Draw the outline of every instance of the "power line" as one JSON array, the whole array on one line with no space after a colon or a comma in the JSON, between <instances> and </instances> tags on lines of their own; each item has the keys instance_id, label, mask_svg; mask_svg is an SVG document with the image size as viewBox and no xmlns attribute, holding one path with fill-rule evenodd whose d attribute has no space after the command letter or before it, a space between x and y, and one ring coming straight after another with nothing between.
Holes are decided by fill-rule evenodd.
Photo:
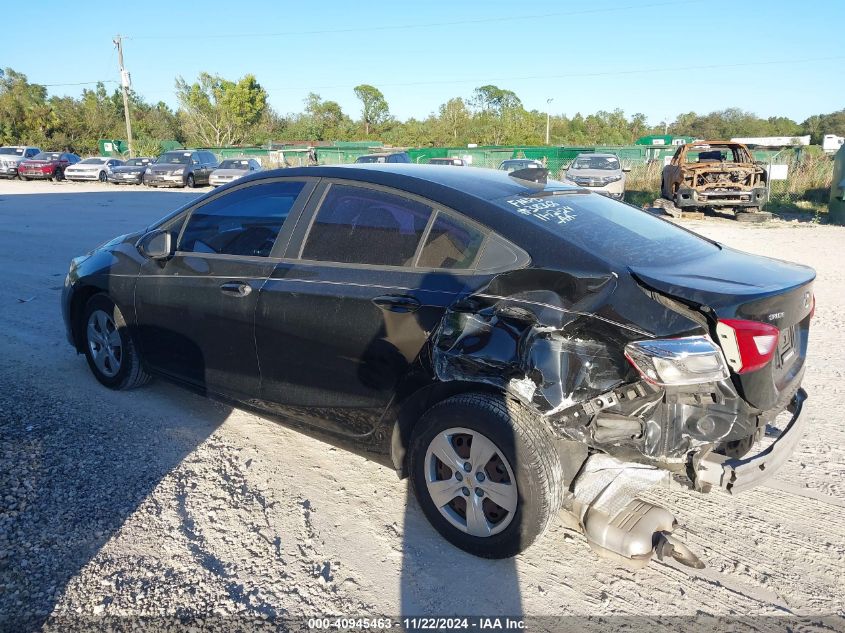
<instances>
[{"instance_id":1,"label":"power line","mask_svg":"<svg viewBox=\"0 0 845 633\"><path fill-rule=\"evenodd\" d=\"M37 83L34 85L39 85L45 87L56 87L75 86L79 86L96 84L101 83L105 84L110 83L119 83L115 80L99 80L95 81L91 81L70 83Z\"/></svg>"},{"instance_id":2,"label":"power line","mask_svg":"<svg viewBox=\"0 0 845 633\"><path fill-rule=\"evenodd\" d=\"M270 32L205 34L187 35L182 34L125 36L124 39L141 40L161 40L174 39L181 40L202 39L267 38L314 35L344 34L362 32L379 32L399 30L406 30L482 24L523 20L535 20L555 17L584 15L670 6L678 6L678 0L626 5L614 7L584 9L540 14L495 17L439 22L329 29ZM686 4L702 3L706 0L688 0Z\"/></svg>"},{"instance_id":3,"label":"power line","mask_svg":"<svg viewBox=\"0 0 845 633\"><path fill-rule=\"evenodd\" d=\"M730 64L714 64L668 67L664 66L660 67L637 69L606 71L588 71L576 73L532 75L526 76L494 77L485 79L469 78L462 79L383 83L378 83L378 87L409 87L416 86L462 84L515 81L540 80L630 75L635 74L661 73L697 70L710 70L772 65L795 64L842 60L845 56L832 56L828 57L799 59L759 61L751 62L742 62ZM266 90L280 91L303 90L322 90L352 88L357 84L314 86L308 88L287 86L283 87L265 87Z\"/></svg>"}]
</instances>

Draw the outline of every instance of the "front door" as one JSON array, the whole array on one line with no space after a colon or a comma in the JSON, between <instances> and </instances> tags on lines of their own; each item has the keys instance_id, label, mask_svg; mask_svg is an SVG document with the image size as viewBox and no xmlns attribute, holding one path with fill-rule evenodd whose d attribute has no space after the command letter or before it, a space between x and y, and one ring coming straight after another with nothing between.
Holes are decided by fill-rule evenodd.
<instances>
[{"instance_id":1,"label":"front door","mask_svg":"<svg viewBox=\"0 0 845 633\"><path fill-rule=\"evenodd\" d=\"M258 397L260 380L254 334L254 316L260 289L278 261L271 255L289 238L290 228L313 185L302 180L262 181L233 189L204 201L191 209L179 236L175 255L165 262L150 260L143 264L136 284L135 305L142 355L152 368L211 392L242 398Z\"/></svg>"}]
</instances>

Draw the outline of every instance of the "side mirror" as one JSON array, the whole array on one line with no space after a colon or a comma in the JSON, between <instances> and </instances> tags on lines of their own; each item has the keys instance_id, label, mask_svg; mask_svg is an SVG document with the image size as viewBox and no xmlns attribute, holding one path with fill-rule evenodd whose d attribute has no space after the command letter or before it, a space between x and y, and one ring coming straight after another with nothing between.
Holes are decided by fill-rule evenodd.
<instances>
[{"instance_id":1,"label":"side mirror","mask_svg":"<svg viewBox=\"0 0 845 633\"><path fill-rule=\"evenodd\" d=\"M148 258L157 260L170 258L174 254L173 245L173 238L169 231L159 229L146 234L139 239L136 246L140 253Z\"/></svg>"}]
</instances>

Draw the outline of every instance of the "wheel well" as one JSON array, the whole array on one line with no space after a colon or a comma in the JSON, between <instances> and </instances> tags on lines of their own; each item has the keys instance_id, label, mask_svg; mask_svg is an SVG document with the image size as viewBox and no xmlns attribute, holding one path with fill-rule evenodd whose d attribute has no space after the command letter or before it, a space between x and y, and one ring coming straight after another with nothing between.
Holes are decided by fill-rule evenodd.
<instances>
[{"instance_id":1,"label":"wheel well","mask_svg":"<svg viewBox=\"0 0 845 633\"><path fill-rule=\"evenodd\" d=\"M73 336L74 345L79 352L83 352L83 339L81 335L82 324L81 319L85 306L90 299L95 295L103 291L95 286L83 286L74 292L70 307L70 319L71 329Z\"/></svg>"},{"instance_id":2,"label":"wheel well","mask_svg":"<svg viewBox=\"0 0 845 633\"><path fill-rule=\"evenodd\" d=\"M416 424L426 411L435 405L453 396L468 393L485 393L505 397L511 397L499 388L493 385L482 383L462 381L450 381L430 385L421 389L409 397L403 402L393 425L390 450L391 460L395 469L401 478L408 477L407 460L407 449Z\"/></svg>"}]
</instances>

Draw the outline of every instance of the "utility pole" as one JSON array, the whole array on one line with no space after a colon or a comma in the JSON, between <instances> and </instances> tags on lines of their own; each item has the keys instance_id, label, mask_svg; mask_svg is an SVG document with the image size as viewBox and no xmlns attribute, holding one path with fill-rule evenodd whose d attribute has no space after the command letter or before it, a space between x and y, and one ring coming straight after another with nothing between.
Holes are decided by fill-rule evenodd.
<instances>
[{"instance_id":1,"label":"utility pole","mask_svg":"<svg viewBox=\"0 0 845 633\"><path fill-rule=\"evenodd\" d=\"M122 37L118 34L113 42L117 48L123 98L125 121L126 127L129 157L133 158L133 143L131 125L130 119L128 91L130 86L131 81L129 72L125 70L123 58Z\"/></svg>"},{"instance_id":2,"label":"utility pole","mask_svg":"<svg viewBox=\"0 0 845 633\"><path fill-rule=\"evenodd\" d=\"M546 100L547 106L547 120L546 125L545 144L548 145L550 144L550 104L553 100L553 98L549 98Z\"/></svg>"}]
</instances>

